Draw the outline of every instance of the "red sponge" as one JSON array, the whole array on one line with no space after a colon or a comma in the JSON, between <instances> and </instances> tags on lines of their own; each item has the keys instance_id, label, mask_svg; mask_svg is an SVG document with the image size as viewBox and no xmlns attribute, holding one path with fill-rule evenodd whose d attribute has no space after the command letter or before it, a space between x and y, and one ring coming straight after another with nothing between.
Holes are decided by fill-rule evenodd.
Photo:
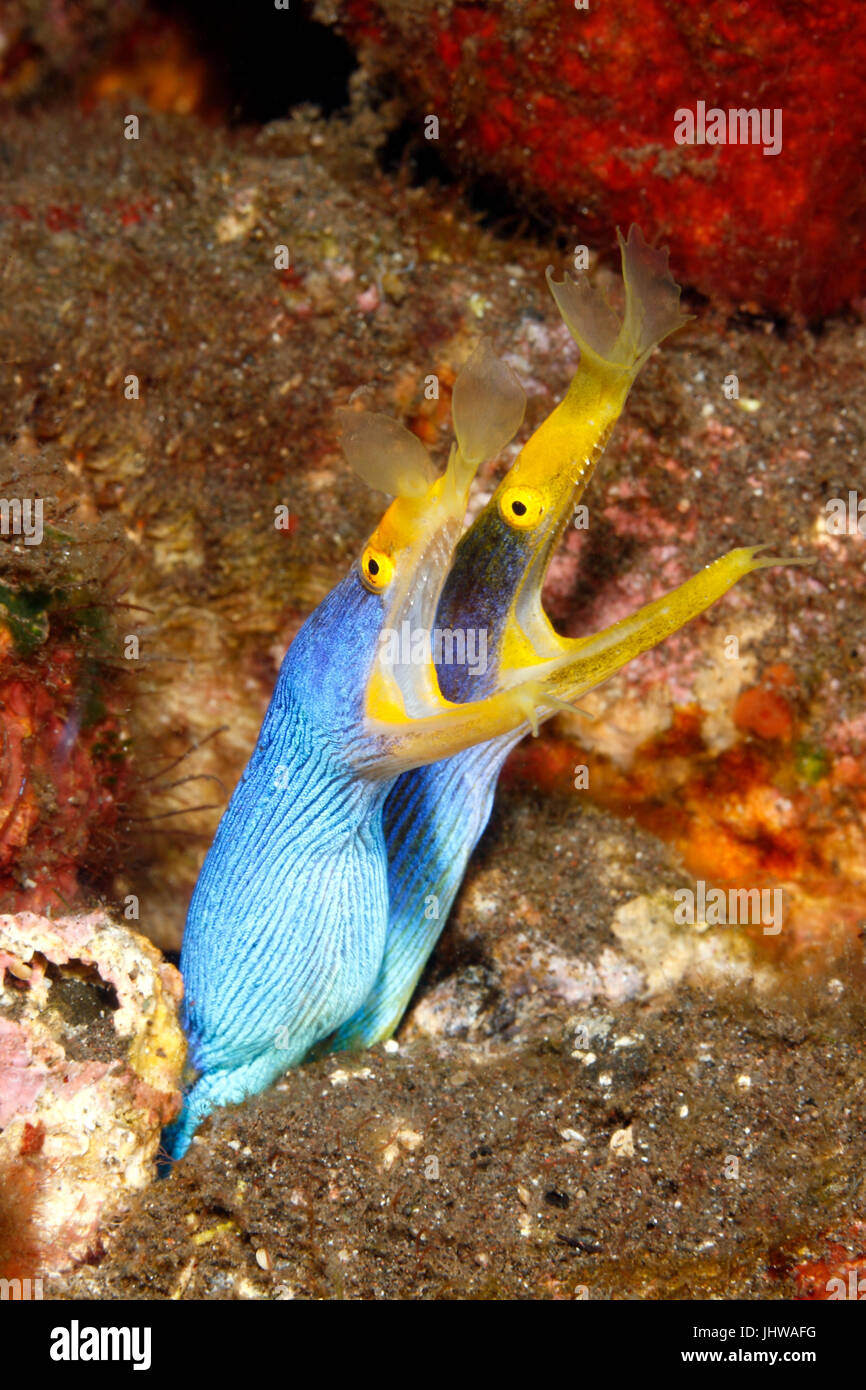
<instances>
[{"instance_id":1,"label":"red sponge","mask_svg":"<svg viewBox=\"0 0 866 1390\"><path fill-rule=\"evenodd\" d=\"M534 0L533 4L450 0L337 0L341 25L362 46L366 62L398 72L420 118L432 113L439 117L438 153L456 166L502 178L522 206L554 213L573 226L576 243L636 220L648 235L669 244L679 277L720 302L816 318L838 309L866 292L866 241L861 235L866 209L866 7L855 0L820 6L794 0L591 0L584 10L570 0ZM757 143L676 143L675 130L688 133L683 111L691 111L708 137L746 133L727 116L733 110L764 112L767 137ZM779 152L764 153L781 134ZM724 128L710 113L725 112Z\"/></svg>"}]
</instances>

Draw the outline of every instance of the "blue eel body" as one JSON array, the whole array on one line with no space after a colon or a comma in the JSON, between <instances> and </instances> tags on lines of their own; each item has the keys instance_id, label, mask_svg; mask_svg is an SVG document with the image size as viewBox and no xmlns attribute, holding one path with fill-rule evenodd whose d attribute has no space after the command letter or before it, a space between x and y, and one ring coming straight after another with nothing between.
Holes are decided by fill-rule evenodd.
<instances>
[{"instance_id":1,"label":"blue eel body","mask_svg":"<svg viewBox=\"0 0 866 1390\"><path fill-rule=\"evenodd\" d=\"M187 1095L181 1117L165 1134L164 1147L175 1158L183 1152L200 1120L214 1108L259 1091L303 1057L313 1043L344 1021L369 993L380 967L388 918L387 860L381 810L391 782L358 776L347 766L345 752L362 720L364 691L383 616L383 600L366 591L353 570L308 618L286 653L256 747L223 817L197 883L188 913L181 963L185 986L183 1021L190 1043L190 1062L200 1076ZM287 902L301 904L304 930L285 931Z\"/></svg>"},{"instance_id":2,"label":"blue eel body","mask_svg":"<svg viewBox=\"0 0 866 1390\"><path fill-rule=\"evenodd\" d=\"M455 756L403 773L389 793L382 813L388 861L389 924L383 962L374 987L361 1008L338 1029L330 1043L332 1051L365 1048L390 1035L397 1026L448 917L473 852L490 818L500 769L525 732L517 731L468 749ZM460 541L439 602L435 624L441 630L486 632L487 662L485 671L474 673L466 663L437 666L437 673L443 694L455 703L484 697L497 689L500 648L509 601L523 579L534 551L527 533L510 532L491 514L479 517Z\"/></svg>"}]
</instances>

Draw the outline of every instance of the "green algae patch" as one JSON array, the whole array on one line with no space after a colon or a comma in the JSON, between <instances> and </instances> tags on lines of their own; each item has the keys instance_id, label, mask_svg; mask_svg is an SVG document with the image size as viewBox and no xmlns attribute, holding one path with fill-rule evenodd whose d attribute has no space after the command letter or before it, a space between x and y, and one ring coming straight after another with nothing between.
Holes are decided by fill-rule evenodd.
<instances>
[{"instance_id":1,"label":"green algae patch","mask_svg":"<svg viewBox=\"0 0 866 1390\"><path fill-rule=\"evenodd\" d=\"M49 590L16 591L0 583L0 621L7 626L17 652L23 656L29 656L46 641L49 633L48 609L52 594Z\"/></svg>"}]
</instances>

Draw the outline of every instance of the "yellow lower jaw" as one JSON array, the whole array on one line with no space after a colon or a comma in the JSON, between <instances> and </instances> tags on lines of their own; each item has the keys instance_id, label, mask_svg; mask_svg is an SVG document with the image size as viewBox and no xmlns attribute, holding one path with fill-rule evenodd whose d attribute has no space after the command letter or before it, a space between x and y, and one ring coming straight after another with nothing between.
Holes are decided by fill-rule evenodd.
<instances>
[{"instance_id":1,"label":"yellow lower jaw","mask_svg":"<svg viewBox=\"0 0 866 1390\"><path fill-rule=\"evenodd\" d=\"M367 685L365 708L365 715L368 720L396 725L409 722L399 688L392 676L388 675L377 664L373 670Z\"/></svg>"}]
</instances>

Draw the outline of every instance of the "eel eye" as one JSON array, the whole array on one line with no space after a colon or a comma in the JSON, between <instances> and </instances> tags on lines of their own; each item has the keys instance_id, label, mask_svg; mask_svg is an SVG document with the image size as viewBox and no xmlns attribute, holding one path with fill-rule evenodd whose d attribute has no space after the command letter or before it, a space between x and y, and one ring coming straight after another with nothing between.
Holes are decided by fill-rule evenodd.
<instances>
[{"instance_id":1,"label":"eel eye","mask_svg":"<svg viewBox=\"0 0 866 1390\"><path fill-rule=\"evenodd\" d=\"M542 495L535 488L517 486L506 490L500 501L501 514L508 524L518 529L526 530L535 526L543 515L544 507Z\"/></svg>"},{"instance_id":2,"label":"eel eye","mask_svg":"<svg viewBox=\"0 0 866 1390\"><path fill-rule=\"evenodd\" d=\"M392 561L387 555L369 545L364 551L361 562L362 578L367 588L376 593L382 592L390 584L394 571L394 566Z\"/></svg>"}]
</instances>

